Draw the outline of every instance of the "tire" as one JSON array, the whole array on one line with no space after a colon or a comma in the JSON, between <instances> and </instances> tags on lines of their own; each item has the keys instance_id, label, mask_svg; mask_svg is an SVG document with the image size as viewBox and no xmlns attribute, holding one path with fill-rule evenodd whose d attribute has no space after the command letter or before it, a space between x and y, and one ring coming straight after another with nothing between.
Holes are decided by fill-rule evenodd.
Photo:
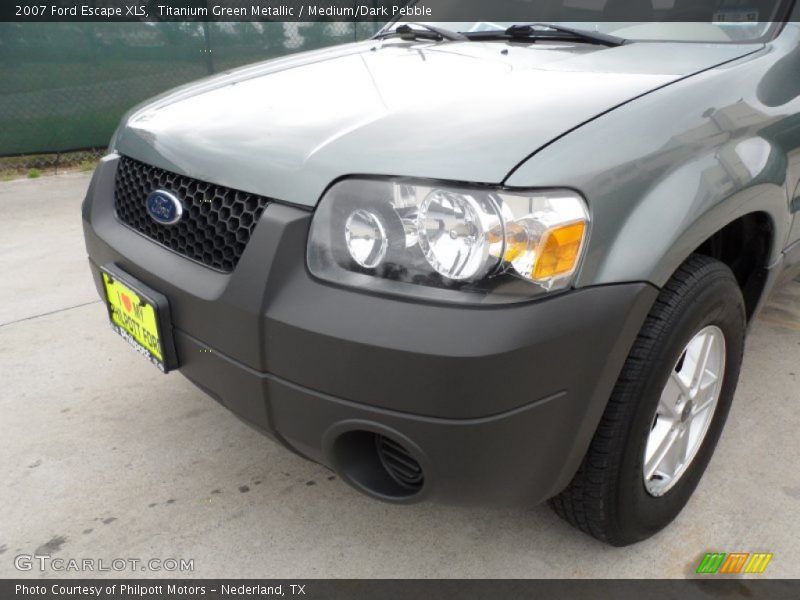
<instances>
[{"instance_id":1,"label":"tire","mask_svg":"<svg viewBox=\"0 0 800 600\"><path fill-rule=\"evenodd\" d=\"M692 255L677 271L659 294L630 352L587 453L569 486L549 502L557 514L576 528L610 545L625 546L648 538L667 526L685 506L708 465L725 423L734 395L741 367L746 325L745 307L741 291L731 270L721 262L701 255ZM662 392L687 355L684 351L704 331L721 331L725 342L717 345L717 356L724 356L724 365L720 365L721 383L715 384L716 404L704 419L705 437L696 436L694 459L685 460L682 474L673 478L672 487L660 495L654 495L646 487L659 483L660 474L645 482L645 450L651 430L655 430ZM707 372L704 364L696 371L703 377Z\"/></svg>"}]
</instances>

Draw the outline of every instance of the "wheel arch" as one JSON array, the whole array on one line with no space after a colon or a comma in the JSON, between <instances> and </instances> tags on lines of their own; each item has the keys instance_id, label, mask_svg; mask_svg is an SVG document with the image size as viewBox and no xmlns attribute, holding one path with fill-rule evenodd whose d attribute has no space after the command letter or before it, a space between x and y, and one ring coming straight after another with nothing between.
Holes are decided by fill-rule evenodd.
<instances>
[{"instance_id":1,"label":"wheel arch","mask_svg":"<svg viewBox=\"0 0 800 600\"><path fill-rule=\"evenodd\" d=\"M770 215L762 210L745 214L732 221L707 238L693 253L707 256L718 260L731 268L742 292L745 304L748 321L753 317L765 291L772 252L775 245L775 231L774 222Z\"/></svg>"}]
</instances>

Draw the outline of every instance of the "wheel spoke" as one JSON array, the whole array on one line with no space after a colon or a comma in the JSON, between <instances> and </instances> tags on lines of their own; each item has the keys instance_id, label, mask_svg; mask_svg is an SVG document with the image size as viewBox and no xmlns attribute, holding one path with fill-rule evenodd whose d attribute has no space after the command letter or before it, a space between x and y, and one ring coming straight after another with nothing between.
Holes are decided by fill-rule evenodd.
<instances>
[{"instance_id":1,"label":"wheel spoke","mask_svg":"<svg viewBox=\"0 0 800 600\"><path fill-rule=\"evenodd\" d=\"M662 473L666 478L671 479L675 476L678 467L680 463L680 456L681 452L680 447L681 442L680 431L676 431L671 443L669 449L665 454L659 466L658 471Z\"/></svg>"},{"instance_id":2,"label":"wheel spoke","mask_svg":"<svg viewBox=\"0 0 800 600\"><path fill-rule=\"evenodd\" d=\"M677 437L676 441L673 445L672 451L674 455L670 457L673 462L674 473L685 464L688 457L690 446L690 437L688 429L684 428Z\"/></svg>"},{"instance_id":3,"label":"wheel spoke","mask_svg":"<svg viewBox=\"0 0 800 600\"><path fill-rule=\"evenodd\" d=\"M684 398L688 397L689 390L685 383L681 380L680 375L677 371L673 371L670 376L662 393L659 404L659 413L671 419L677 419L680 415L680 409L678 408Z\"/></svg>"},{"instance_id":4,"label":"wheel spoke","mask_svg":"<svg viewBox=\"0 0 800 600\"><path fill-rule=\"evenodd\" d=\"M708 363L713 347L714 337L708 333L703 337L701 347L695 363L695 370L691 373L690 396L693 398L697 396L707 369Z\"/></svg>"},{"instance_id":5,"label":"wheel spoke","mask_svg":"<svg viewBox=\"0 0 800 600\"><path fill-rule=\"evenodd\" d=\"M704 375L701 378L700 383L695 394L695 399L699 400L714 394L716 384L719 378L717 374L712 371L707 365Z\"/></svg>"},{"instance_id":6,"label":"wheel spoke","mask_svg":"<svg viewBox=\"0 0 800 600\"><path fill-rule=\"evenodd\" d=\"M652 478L661 465L664 460L669 454L676 440L676 430L670 429L661 441L659 445L655 450L645 466L645 479L648 480Z\"/></svg>"},{"instance_id":7,"label":"wheel spoke","mask_svg":"<svg viewBox=\"0 0 800 600\"><path fill-rule=\"evenodd\" d=\"M712 387L711 393L707 390L702 399L694 407L689 419L693 419L708 409L714 406L718 400L714 389Z\"/></svg>"}]
</instances>

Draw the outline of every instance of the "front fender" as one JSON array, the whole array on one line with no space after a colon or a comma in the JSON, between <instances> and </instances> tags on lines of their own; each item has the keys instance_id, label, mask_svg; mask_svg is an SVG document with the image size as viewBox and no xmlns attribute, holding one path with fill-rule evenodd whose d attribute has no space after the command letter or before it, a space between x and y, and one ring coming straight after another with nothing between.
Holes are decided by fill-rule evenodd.
<instances>
[{"instance_id":1,"label":"front fender","mask_svg":"<svg viewBox=\"0 0 800 600\"><path fill-rule=\"evenodd\" d=\"M632 204L628 213L620 216L614 224L614 238L606 238L604 252L593 257L595 268L593 284L620 281L649 281L660 287L665 283L690 254L714 234L742 216L753 213L765 213L771 222L773 234L768 267L779 260L790 227L785 186L785 161L777 150L762 139L757 137L736 140L694 157L657 180ZM769 167L753 176L740 159L741 147L761 146L759 151L768 157L764 160L784 167ZM582 277L590 274L585 270Z\"/></svg>"},{"instance_id":2,"label":"front fender","mask_svg":"<svg viewBox=\"0 0 800 600\"><path fill-rule=\"evenodd\" d=\"M505 180L508 187L573 187L585 195L593 220L588 252L577 280L578 287L630 281L647 281L662 287L680 264L710 236L746 213L763 212L769 216L774 230L769 264L779 261L791 228L787 182L787 158L800 150L800 127L787 141L783 124L800 110L799 90L783 90L781 105L767 100L765 82L783 86L779 79L767 77L776 64L797 45L797 30L758 53L695 76L639 98L571 132L531 157ZM780 138L772 132L784 132Z\"/></svg>"}]
</instances>

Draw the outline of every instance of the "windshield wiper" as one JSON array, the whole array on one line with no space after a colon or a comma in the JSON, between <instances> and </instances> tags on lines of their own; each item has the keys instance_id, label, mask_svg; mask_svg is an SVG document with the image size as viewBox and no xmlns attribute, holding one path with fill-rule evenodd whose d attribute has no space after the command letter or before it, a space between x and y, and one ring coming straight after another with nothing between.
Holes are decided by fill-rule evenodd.
<instances>
[{"instance_id":1,"label":"windshield wiper","mask_svg":"<svg viewBox=\"0 0 800 600\"><path fill-rule=\"evenodd\" d=\"M469 41L468 37L462 34L442 28L422 23L406 23L390 31L379 33L372 38L375 39L382 39L395 36L398 36L405 40L428 39L438 41L444 40L451 41Z\"/></svg>"},{"instance_id":2,"label":"windshield wiper","mask_svg":"<svg viewBox=\"0 0 800 600\"><path fill-rule=\"evenodd\" d=\"M627 39L607 34L548 23L530 23L513 25L504 31L491 31L468 33L468 38L472 40L491 39L505 39L514 40L518 39L573 40L589 43L610 46L620 46L626 43Z\"/></svg>"}]
</instances>

